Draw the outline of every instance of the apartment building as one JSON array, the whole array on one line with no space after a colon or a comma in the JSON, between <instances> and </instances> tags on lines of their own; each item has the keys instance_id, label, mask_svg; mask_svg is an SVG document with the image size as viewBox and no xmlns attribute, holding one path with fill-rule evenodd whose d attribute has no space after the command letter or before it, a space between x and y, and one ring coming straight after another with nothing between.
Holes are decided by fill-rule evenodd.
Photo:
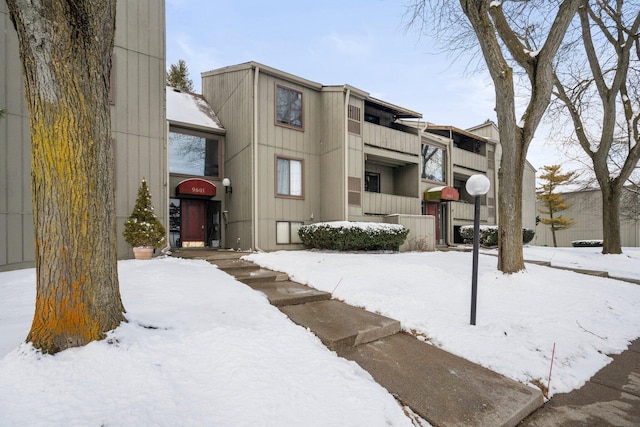
<instances>
[{"instance_id":1,"label":"apartment building","mask_svg":"<svg viewBox=\"0 0 640 427\"><path fill-rule=\"evenodd\" d=\"M227 246L268 250L301 248L297 230L301 225L321 221L370 221L400 223L412 230L408 241L433 241L433 218L421 215L420 172L420 137L417 126L405 125L403 121L419 121L422 117L420 113L371 97L369 93L349 85L326 86L256 62L250 62L202 73L202 93L226 130L225 146L223 150L225 176L232 185L233 191L225 194L225 225Z\"/></svg>"},{"instance_id":2,"label":"apartment building","mask_svg":"<svg viewBox=\"0 0 640 427\"><path fill-rule=\"evenodd\" d=\"M120 0L117 5L115 44L113 58L111 98L112 126L116 171L116 209L118 229L118 257L123 258L132 256L131 250L122 237L124 223L135 203L138 186L142 177L148 181L155 207L161 221L166 222L167 202L167 170L165 96L165 14L164 1L148 0ZM17 36L4 0L0 0L0 67L0 107L7 112L0 122L0 271L34 266L34 238L31 200L29 112L24 95L24 88Z\"/></svg>"}]
</instances>

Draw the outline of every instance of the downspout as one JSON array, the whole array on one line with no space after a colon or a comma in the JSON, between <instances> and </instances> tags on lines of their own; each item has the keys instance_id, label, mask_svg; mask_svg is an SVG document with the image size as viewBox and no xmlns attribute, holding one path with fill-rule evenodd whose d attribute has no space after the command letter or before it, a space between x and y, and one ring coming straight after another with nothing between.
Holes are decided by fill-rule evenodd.
<instances>
[{"instance_id":1,"label":"downspout","mask_svg":"<svg viewBox=\"0 0 640 427\"><path fill-rule=\"evenodd\" d=\"M254 74L253 101L253 150L252 154L253 168L253 176L254 180L253 185L253 246L256 251L262 251L258 246L258 184L258 105L258 86L260 67L256 65Z\"/></svg>"},{"instance_id":2,"label":"downspout","mask_svg":"<svg viewBox=\"0 0 640 427\"><path fill-rule=\"evenodd\" d=\"M349 185L349 150L348 113L348 109L351 89L347 88L345 99L345 108L344 137L345 148L344 159L344 201L343 199L344 207L344 221L349 221L349 205L348 201Z\"/></svg>"}]
</instances>

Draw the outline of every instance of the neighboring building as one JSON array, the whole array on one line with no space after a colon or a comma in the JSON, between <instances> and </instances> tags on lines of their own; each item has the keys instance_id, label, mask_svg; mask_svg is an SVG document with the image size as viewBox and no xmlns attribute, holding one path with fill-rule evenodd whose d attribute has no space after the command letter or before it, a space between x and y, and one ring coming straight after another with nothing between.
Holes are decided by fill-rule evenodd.
<instances>
[{"instance_id":1,"label":"neighboring building","mask_svg":"<svg viewBox=\"0 0 640 427\"><path fill-rule=\"evenodd\" d=\"M164 1L148 0L120 0L117 5L116 29L112 76L112 130L115 158L116 211L118 230L118 257L131 257L131 250L122 237L124 223L135 203L138 186L142 178L146 178L153 196L154 205L161 221L166 224L167 201L167 166L165 104L165 12ZM0 107L6 110L5 118L0 119L0 271L34 266L33 218L31 200L29 115L24 94L24 86L16 32L11 22L5 0L0 0L0 74Z\"/></svg>"},{"instance_id":2,"label":"neighboring building","mask_svg":"<svg viewBox=\"0 0 640 427\"><path fill-rule=\"evenodd\" d=\"M250 62L202 73L202 93L226 129L226 144L224 150L225 177L230 178L234 191L226 195L225 209L227 213L225 241L235 248L271 250L301 248L297 230L301 225L321 221L339 220L391 222L405 224L411 231L407 246L413 242L425 241L433 242L433 218L421 215L420 172L420 138L416 125L406 126L401 120L420 120L421 114L374 98L364 91L348 85L327 86L254 62Z\"/></svg>"},{"instance_id":3,"label":"neighboring building","mask_svg":"<svg viewBox=\"0 0 640 427\"><path fill-rule=\"evenodd\" d=\"M559 247L570 247L573 240L599 240L603 238L602 213L602 195L599 189L561 193L564 200L570 207L558 213L566 218L572 218L575 222L570 228L556 232L556 240ZM620 231L621 243L623 247L640 247L640 197L635 193L623 191L620 218ZM536 227L536 236L532 244L540 246L554 246L550 226L539 223ZM537 209L543 209L542 202L537 202Z\"/></svg>"}]
</instances>

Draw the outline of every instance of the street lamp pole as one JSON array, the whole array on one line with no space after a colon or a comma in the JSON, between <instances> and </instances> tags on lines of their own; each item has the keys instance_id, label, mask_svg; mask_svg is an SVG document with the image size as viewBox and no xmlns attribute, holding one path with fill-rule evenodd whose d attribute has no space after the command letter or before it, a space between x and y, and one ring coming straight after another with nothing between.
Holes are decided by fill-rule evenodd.
<instances>
[{"instance_id":1,"label":"street lamp pole","mask_svg":"<svg viewBox=\"0 0 640 427\"><path fill-rule=\"evenodd\" d=\"M490 180L484 175L477 174L472 176L468 179L465 187L468 193L472 196L474 196L474 222L473 245L472 285L471 296L471 306L470 325L476 325L476 313L477 291L478 262L479 254L479 234L480 212L480 197L488 192L490 187Z\"/></svg>"}]
</instances>

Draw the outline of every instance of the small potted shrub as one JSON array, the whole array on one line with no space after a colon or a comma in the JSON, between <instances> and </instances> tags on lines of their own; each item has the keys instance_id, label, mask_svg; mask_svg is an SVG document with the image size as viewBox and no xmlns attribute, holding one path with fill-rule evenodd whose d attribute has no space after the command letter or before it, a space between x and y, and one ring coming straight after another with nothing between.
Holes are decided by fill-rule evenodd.
<instances>
[{"instance_id":1,"label":"small potted shrub","mask_svg":"<svg viewBox=\"0 0 640 427\"><path fill-rule=\"evenodd\" d=\"M164 226L158 219L154 211L151 201L151 196L146 181L143 179L139 188L135 205L132 212L125 223L125 228L123 234L126 242L133 247L134 255L136 259L150 259L154 249L162 247L166 241L166 232Z\"/></svg>"}]
</instances>

